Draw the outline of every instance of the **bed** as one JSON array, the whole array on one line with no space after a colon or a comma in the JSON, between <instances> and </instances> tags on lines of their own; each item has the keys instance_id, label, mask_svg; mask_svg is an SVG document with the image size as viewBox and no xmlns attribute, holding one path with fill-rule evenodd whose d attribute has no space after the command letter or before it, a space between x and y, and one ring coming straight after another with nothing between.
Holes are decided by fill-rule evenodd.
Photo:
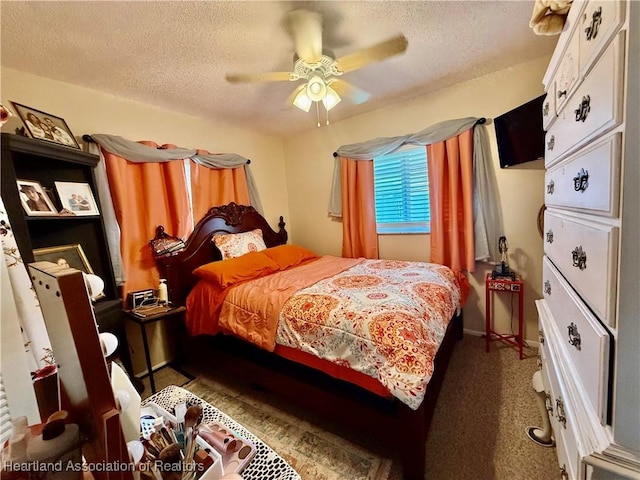
<instances>
[{"instance_id":1,"label":"bed","mask_svg":"<svg viewBox=\"0 0 640 480\"><path fill-rule=\"evenodd\" d=\"M426 437L446 368L456 341L462 337L462 312L464 292L457 276L446 267L423 263L339 258L317 255L299 247L287 245L288 236L282 216L276 232L253 207L231 204L211 209L197 225L181 250L156 257L161 274L166 277L172 302L187 306L186 325L192 335L211 338L210 347L216 350L216 369L224 369L290 400L341 425L393 445L402 463L405 479L424 479ZM225 238L243 238L260 232L265 248L222 260L230 251L218 241ZM170 238L161 226L157 228L155 242ZM347 329L348 342L334 333ZM387 309L395 301L400 303L395 313ZM272 297L258 302L266 292Z\"/></svg>"}]
</instances>

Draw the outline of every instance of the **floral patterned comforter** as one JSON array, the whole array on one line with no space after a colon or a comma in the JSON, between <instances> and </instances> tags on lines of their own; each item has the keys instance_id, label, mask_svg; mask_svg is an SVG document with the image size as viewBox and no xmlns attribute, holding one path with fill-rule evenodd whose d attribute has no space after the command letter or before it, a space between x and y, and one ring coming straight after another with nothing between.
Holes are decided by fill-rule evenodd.
<instances>
[{"instance_id":1,"label":"floral patterned comforter","mask_svg":"<svg viewBox=\"0 0 640 480\"><path fill-rule=\"evenodd\" d=\"M276 343L301 350L376 378L396 397L416 410L424 398L427 385L433 373L435 356L451 319L461 304L461 290L453 272L447 267L428 263L382 260L365 260L351 268L296 292L282 306L276 337Z\"/></svg>"}]
</instances>

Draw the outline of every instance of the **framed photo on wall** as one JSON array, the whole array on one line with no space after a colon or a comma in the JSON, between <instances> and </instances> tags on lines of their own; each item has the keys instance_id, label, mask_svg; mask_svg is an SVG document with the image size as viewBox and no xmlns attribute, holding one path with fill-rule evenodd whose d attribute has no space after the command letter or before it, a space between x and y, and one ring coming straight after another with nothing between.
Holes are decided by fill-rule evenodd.
<instances>
[{"instance_id":1,"label":"framed photo on wall","mask_svg":"<svg viewBox=\"0 0 640 480\"><path fill-rule=\"evenodd\" d=\"M82 149L75 139L64 119L12 101L11 102L26 128L31 137L47 141L53 143L78 149Z\"/></svg>"},{"instance_id":2,"label":"framed photo on wall","mask_svg":"<svg viewBox=\"0 0 640 480\"><path fill-rule=\"evenodd\" d=\"M17 187L22 205L28 216L57 216L58 212L51 200L45 192L41 184L37 181L20 179L16 179Z\"/></svg>"},{"instance_id":3,"label":"framed photo on wall","mask_svg":"<svg viewBox=\"0 0 640 480\"><path fill-rule=\"evenodd\" d=\"M55 181L55 186L63 208L79 216L86 215L98 215L100 214L89 183L71 182L61 182Z\"/></svg>"}]
</instances>

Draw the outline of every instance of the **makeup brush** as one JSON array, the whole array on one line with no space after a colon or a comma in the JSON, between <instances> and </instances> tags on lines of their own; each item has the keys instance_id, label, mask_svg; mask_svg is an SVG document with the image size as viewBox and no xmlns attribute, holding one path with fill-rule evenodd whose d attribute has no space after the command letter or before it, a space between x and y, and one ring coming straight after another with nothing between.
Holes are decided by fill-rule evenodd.
<instances>
[{"instance_id":1,"label":"makeup brush","mask_svg":"<svg viewBox=\"0 0 640 480\"><path fill-rule=\"evenodd\" d=\"M160 431L167 445L169 445L175 442L174 438L173 438L168 429L164 426L163 426Z\"/></svg>"},{"instance_id":2,"label":"makeup brush","mask_svg":"<svg viewBox=\"0 0 640 480\"><path fill-rule=\"evenodd\" d=\"M199 423L199 420L202 413L202 406L198 404L189 407L185 414L185 426L188 428L190 425L192 427Z\"/></svg>"},{"instance_id":3,"label":"makeup brush","mask_svg":"<svg viewBox=\"0 0 640 480\"><path fill-rule=\"evenodd\" d=\"M176 426L180 431L184 431L184 425L187 408L185 403L181 403L177 405L176 404L174 411L176 419L177 424Z\"/></svg>"},{"instance_id":4,"label":"makeup brush","mask_svg":"<svg viewBox=\"0 0 640 480\"><path fill-rule=\"evenodd\" d=\"M171 444L163 449L159 454L158 459L164 464L172 464L180 462L181 459L180 454L180 448L178 444Z\"/></svg>"},{"instance_id":5,"label":"makeup brush","mask_svg":"<svg viewBox=\"0 0 640 480\"><path fill-rule=\"evenodd\" d=\"M159 451L155 445L149 440L143 440L143 442L142 442L145 447L149 452L150 453L156 457L159 455Z\"/></svg>"},{"instance_id":6,"label":"makeup brush","mask_svg":"<svg viewBox=\"0 0 640 480\"><path fill-rule=\"evenodd\" d=\"M199 422L202 412L202 407L199 405L193 405L187 409L185 416L185 455L184 466L192 464L195 447L195 437L197 433L197 429L196 428Z\"/></svg>"}]
</instances>

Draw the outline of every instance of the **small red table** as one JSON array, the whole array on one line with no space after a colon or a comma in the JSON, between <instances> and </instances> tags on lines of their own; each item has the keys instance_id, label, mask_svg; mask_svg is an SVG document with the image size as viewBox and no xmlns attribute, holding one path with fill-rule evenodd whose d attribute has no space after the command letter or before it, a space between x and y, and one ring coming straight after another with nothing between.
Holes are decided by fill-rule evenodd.
<instances>
[{"instance_id":1,"label":"small red table","mask_svg":"<svg viewBox=\"0 0 640 480\"><path fill-rule=\"evenodd\" d=\"M519 279L513 280L510 278L497 278L493 279L490 271L486 276L485 284L486 296L486 309L485 324L486 352L489 352L491 341L501 341L518 350L520 359L523 359L523 315L524 283ZM501 334L492 330L492 323L491 319L492 311L491 303L492 299L492 292L506 292L518 294L518 328L516 334Z\"/></svg>"}]
</instances>

